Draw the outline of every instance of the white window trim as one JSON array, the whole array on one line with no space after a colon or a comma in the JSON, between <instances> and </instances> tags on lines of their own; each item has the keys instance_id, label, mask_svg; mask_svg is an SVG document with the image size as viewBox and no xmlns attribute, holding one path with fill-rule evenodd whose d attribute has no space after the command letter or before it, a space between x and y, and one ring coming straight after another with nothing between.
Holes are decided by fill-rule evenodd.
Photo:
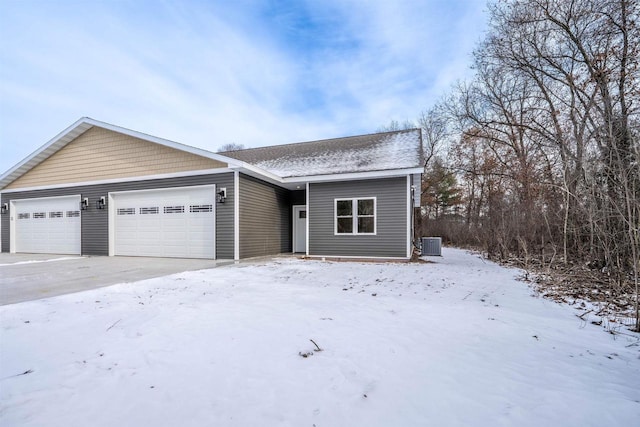
<instances>
[{"instance_id":1,"label":"white window trim","mask_svg":"<svg viewBox=\"0 0 640 427\"><path fill-rule=\"evenodd\" d=\"M354 198L334 198L334 236L372 236L377 235L377 197L356 197ZM373 215L374 223L374 231L371 233L359 233L357 225L358 220L357 207L357 202L360 200L373 200L374 206L374 211ZM338 226L337 205L338 201L352 201L352 233L338 233Z\"/></svg>"}]
</instances>

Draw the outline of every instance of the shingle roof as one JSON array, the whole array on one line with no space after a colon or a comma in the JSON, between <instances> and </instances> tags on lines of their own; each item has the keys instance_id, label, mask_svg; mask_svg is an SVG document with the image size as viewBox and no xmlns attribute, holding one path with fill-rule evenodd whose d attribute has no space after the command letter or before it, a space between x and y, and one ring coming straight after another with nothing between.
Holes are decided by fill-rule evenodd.
<instances>
[{"instance_id":1,"label":"shingle roof","mask_svg":"<svg viewBox=\"0 0 640 427\"><path fill-rule=\"evenodd\" d=\"M264 172L258 172L261 176L268 172L280 178L306 177L319 175L421 168L424 164L421 146L421 133L419 129L414 129L290 144L280 145L219 153L214 153L148 135L89 118L83 117L55 137L18 164L0 176L0 189L4 188L20 176L62 148L92 126L96 126L195 154L227 163L231 166L237 161L258 167Z\"/></svg>"},{"instance_id":2,"label":"shingle roof","mask_svg":"<svg viewBox=\"0 0 640 427\"><path fill-rule=\"evenodd\" d=\"M423 166L420 129L405 130L298 143L223 152L218 154L251 164L284 178L343 173L378 171L397 169L418 168Z\"/></svg>"}]
</instances>

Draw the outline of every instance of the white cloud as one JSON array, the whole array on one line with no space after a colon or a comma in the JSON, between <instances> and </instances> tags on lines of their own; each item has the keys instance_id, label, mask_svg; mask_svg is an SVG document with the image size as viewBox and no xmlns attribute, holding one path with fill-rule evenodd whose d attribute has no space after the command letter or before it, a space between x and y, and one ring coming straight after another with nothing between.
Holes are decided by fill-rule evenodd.
<instances>
[{"instance_id":1,"label":"white cloud","mask_svg":"<svg viewBox=\"0 0 640 427\"><path fill-rule=\"evenodd\" d=\"M252 146L325 138L371 131L391 120L413 119L436 99L451 82L465 74L473 41L478 38L479 7L460 7L460 15L445 8L433 9L433 2L348 2L328 0L301 5L311 22L297 22L301 10L287 11L286 6L271 16L263 3L249 1L244 9L236 3L217 6L199 3L170 2L149 4L85 3L79 10L76 3L36 7L29 3L7 6L0 24L0 62L7 64L0 69L0 169L6 170L83 115L165 138L211 150L231 141Z\"/></svg>"}]
</instances>

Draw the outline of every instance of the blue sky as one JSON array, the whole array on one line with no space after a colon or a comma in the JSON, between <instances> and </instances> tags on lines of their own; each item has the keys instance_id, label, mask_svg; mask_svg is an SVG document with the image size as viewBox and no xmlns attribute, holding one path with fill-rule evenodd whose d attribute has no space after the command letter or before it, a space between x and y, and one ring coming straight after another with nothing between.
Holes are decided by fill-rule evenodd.
<instances>
[{"instance_id":1,"label":"blue sky","mask_svg":"<svg viewBox=\"0 0 640 427\"><path fill-rule=\"evenodd\" d=\"M251 147L369 133L393 120L412 120L429 107L457 80L470 75L471 52L485 29L484 0L362 1L338 0L306 1L270 1L246 0L224 1L66 1L0 1L0 174L8 169L83 116L212 151L231 141Z\"/></svg>"}]
</instances>

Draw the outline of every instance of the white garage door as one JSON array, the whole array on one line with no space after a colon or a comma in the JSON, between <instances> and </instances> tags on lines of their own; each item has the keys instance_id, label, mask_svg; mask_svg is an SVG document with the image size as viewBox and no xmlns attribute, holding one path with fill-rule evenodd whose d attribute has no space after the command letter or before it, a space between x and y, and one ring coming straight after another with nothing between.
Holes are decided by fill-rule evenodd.
<instances>
[{"instance_id":1,"label":"white garage door","mask_svg":"<svg viewBox=\"0 0 640 427\"><path fill-rule=\"evenodd\" d=\"M81 213L79 209L80 196L58 197L20 200L12 201L11 215L13 238L13 252L34 253L70 254L81 254Z\"/></svg>"},{"instance_id":2,"label":"white garage door","mask_svg":"<svg viewBox=\"0 0 640 427\"><path fill-rule=\"evenodd\" d=\"M113 217L114 232L112 236L114 240L114 255L192 258L215 259L215 190L214 186L111 193L113 206L110 212Z\"/></svg>"}]
</instances>

